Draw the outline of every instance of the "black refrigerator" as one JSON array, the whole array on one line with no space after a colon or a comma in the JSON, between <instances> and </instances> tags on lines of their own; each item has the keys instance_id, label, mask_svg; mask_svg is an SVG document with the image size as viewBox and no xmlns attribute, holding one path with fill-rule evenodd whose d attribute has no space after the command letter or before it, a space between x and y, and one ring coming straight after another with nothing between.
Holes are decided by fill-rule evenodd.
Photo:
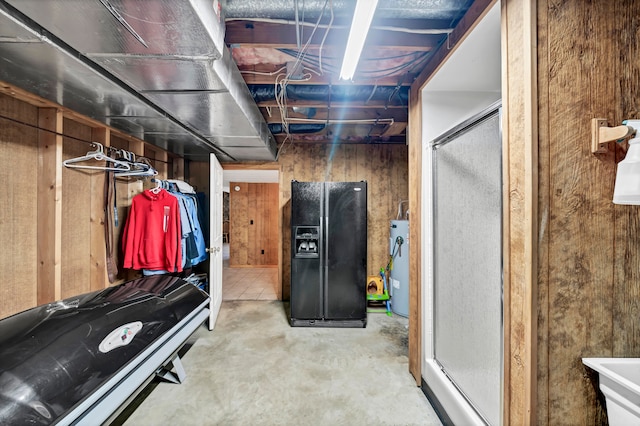
<instances>
[{"instance_id":1,"label":"black refrigerator","mask_svg":"<svg viewBox=\"0 0 640 426\"><path fill-rule=\"evenodd\" d=\"M367 182L299 182L294 180L291 184L291 287L290 306L292 326L353 327L366 327L367 318L366 291L367 267Z\"/></svg>"}]
</instances>

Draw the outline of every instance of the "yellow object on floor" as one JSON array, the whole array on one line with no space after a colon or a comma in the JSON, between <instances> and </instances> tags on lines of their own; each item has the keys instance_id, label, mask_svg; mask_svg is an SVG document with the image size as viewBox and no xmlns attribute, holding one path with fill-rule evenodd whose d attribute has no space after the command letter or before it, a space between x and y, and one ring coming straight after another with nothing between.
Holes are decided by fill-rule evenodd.
<instances>
[{"instance_id":1,"label":"yellow object on floor","mask_svg":"<svg viewBox=\"0 0 640 426\"><path fill-rule=\"evenodd\" d=\"M389 316L392 316L390 305L390 298L386 284L386 276L383 268L381 268L379 276L368 276L367 285L367 312L370 313L378 312L385 313Z\"/></svg>"},{"instance_id":2,"label":"yellow object on floor","mask_svg":"<svg viewBox=\"0 0 640 426\"><path fill-rule=\"evenodd\" d=\"M367 281L367 295L373 295L371 294L382 295L384 292L383 281L381 277L376 275L369 275Z\"/></svg>"}]
</instances>

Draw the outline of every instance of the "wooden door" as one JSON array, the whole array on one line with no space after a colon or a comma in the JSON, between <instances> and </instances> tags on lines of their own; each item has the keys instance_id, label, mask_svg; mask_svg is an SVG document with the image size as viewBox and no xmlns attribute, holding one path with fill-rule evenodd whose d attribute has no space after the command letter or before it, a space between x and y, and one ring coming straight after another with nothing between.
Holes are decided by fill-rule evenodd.
<instances>
[{"instance_id":1,"label":"wooden door","mask_svg":"<svg viewBox=\"0 0 640 426\"><path fill-rule=\"evenodd\" d=\"M210 246L209 250L210 258L209 284L210 302L210 310L209 329L213 331L221 305L222 299L223 254L222 250L223 244L222 238L223 200L223 192L222 188L223 180L223 170L214 154L210 154Z\"/></svg>"}]
</instances>

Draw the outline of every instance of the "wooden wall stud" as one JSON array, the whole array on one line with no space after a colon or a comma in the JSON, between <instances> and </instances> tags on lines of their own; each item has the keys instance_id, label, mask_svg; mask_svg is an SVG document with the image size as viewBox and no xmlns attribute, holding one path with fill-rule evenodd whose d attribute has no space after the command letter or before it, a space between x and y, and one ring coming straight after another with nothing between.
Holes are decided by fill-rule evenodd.
<instances>
[{"instance_id":1,"label":"wooden wall stud","mask_svg":"<svg viewBox=\"0 0 640 426\"><path fill-rule=\"evenodd\" d=\"M38 220L37 228L38 242L38 281L37 304L49 303L61 299L62 289L62 195L63 115L61 110L54 108L39 108L38 113L38 123L39 127L38 136Z\"/></svg>"}]
</instances>

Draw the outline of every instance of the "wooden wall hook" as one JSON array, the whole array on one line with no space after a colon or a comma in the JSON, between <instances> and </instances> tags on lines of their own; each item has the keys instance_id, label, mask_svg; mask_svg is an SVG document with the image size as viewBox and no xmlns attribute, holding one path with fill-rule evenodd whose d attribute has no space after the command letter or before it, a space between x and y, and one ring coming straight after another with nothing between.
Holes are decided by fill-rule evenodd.
<instances>
[{"instance_id":1,"label":"wooden wall hook","mask_svg":"<svg viewBox=\"0 0 640 426\"><path fill-rule=\"evenodd\" d=\"M600 118L592 118L592 134L591 149L593 154L600 154L608 152L608 143L612 141L619 141L635 134L635 130L632 126L623 125L612 127L608 127L608 123L606 119Z\"/></svg>"}]
</instances>

